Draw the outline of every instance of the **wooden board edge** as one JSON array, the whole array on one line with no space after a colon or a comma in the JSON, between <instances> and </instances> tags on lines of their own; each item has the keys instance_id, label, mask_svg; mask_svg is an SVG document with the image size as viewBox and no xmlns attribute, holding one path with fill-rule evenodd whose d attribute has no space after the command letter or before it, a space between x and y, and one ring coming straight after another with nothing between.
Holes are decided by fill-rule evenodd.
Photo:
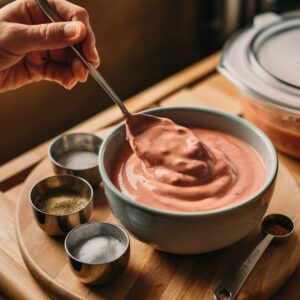
<instances>
[{"instance_id":1,"label":"wooden board edge","mask_svg":"<svg viewBox=\"0 0 300 300\"><path fill-rule=\"evenodd\" d=\"M18 221L18 217L20 208L20 203L21 199L19 196L17 203L15 217L16 230L16 234L17 240L22 257L27 268L41 286L45 288L45 291L48 291L51 295L58 299L75 300L84 300L84 298L79 297L76 294L72 293L59 284L52 280L50 276L41 269L30 257L23 243L20 233L20 225ZM20 193L21 196L25 188L26 184L25 183Z\"/></svg>"},{"instance_id":2,"label":"wooden board edge","mask_svg":"<svg viewBox=\"0 0 300 300\"><path fill-rule=\"evenodd\" d=\"M30 258L22 241L20 231L20 225L18 221L18 216L20 216L21 197L19 197L17 205L16 214L16 222L17 236L20 249L21 252L26 265L30 271L37 280L43 286L49 290L59 299L84 299L86 298L81 298L71 292L67 290L67 294L65 288L55 281L51 279L49 275L48 275L38 266L33 262ZM287 167L284 163L280 161L280 166L286 169L286 171L290 174L291 178L295 183L296 186L298 186L294 177ZM297 265L295 264L294 268L291 269L286 279L286 280L296 271ZM278 290L274 291L274 296L280 291L280 287L284 285L284 281L281 286L278 286ZM20 195L24 193L25 185L26 187L26 181L25 184L20 192ZM273 293L269 295L273 296Z\"/></svg>"},{"instance_id":3,"label":"wooden board edge","mask_svg":"<svg viewBox=\"0 0 300 300\"><path fill-rule=\"evenodd\" d=\"M1 283L0 288L1 294L9 299L26 300L42 300L51 299L50 297L35 280L34 278L27 274L28 272L27 268L16 263L9 253L1 249L0 250L1 269L0 276L0 281Z\"/></svg>"}]
</instances>

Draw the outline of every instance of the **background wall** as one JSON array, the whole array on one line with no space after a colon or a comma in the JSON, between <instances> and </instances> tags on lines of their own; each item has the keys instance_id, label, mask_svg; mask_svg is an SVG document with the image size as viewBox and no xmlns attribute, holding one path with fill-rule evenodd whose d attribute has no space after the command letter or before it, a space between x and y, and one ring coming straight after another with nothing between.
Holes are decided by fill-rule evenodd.
<instances>
[{"instance_id":1,"label":"background wall","mask_svg":"<svg viewBox=\"0 0 300 300\"><path fill-rule=\"evenodd\" d=\"M91 23L94 29L101 58L100 70L111 85L121 97L125 99L196 61L221 47L224 41L233 31L251 21L254 14L261 10L276 9L277 6L264 8L262 1L222 0L207 1L193 0L153 0L149 1L133 0L74 0L74 2L86 8L90 14ZM0 94L0 164L14 157L69 128L104 109L112 104L93 80L89 79L87 83L78 85L71 91L66 90L54 83L44 82L35 83L15 91ZM0 6L6 4L10 0L0 0Z\"/></svg>"}]
</instances>

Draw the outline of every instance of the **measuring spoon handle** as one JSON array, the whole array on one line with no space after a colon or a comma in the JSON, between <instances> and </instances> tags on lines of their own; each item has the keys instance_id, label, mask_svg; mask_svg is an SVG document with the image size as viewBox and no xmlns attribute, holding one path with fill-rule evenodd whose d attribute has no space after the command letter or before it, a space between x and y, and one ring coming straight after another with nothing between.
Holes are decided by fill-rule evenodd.
<instances>
[{"instance_id":1,"label":"measuring spoon handle","mask_svg":"<svg viewBox=\"0 0 300 300\"><path fill-rule=\"evenodd\" d=\"M214 299L217 300L225 299L230 300L234 299L238 293L241 287L254 267L257 262L273 239L274 238L272 235L268 234L254 249L246 259L236 271L232 275L225 279L215 291L214 294Z\"/></svg>"}]
</instances>

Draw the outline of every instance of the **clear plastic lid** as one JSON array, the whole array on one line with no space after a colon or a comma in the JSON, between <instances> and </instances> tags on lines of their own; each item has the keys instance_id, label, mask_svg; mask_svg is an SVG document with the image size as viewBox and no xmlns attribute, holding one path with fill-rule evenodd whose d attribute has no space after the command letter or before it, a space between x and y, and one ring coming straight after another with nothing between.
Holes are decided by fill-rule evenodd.
<instances>
[{"instance_id":1,"label":"clear plastic lid","mask_svg":"<svg viewBox=\"0 0 300 300\"><path fill-rule=\"evenodd\" d=\"M221 62L219 69L222 73L243 89L260 101L264 101L267 104L278 106L287 110L300 113L300 13L292 16L281 16L271 13L266 13L255 18L253 25L236 34L226 45L223 51Z\"/></svg>"},{"instance_id":2,"label":"clear plastic lid","mask_svg":"<svg viewBox=\"0 0 300 300\"><path fill-rule=\"evenodd\" d=\"M249 45L249 52L252 63L266 76L266 80L270 78L279 82L298 89L300 88L300 18L286 18L270 26L264 27L256 33Z\"/></svg>"}]
</instances>

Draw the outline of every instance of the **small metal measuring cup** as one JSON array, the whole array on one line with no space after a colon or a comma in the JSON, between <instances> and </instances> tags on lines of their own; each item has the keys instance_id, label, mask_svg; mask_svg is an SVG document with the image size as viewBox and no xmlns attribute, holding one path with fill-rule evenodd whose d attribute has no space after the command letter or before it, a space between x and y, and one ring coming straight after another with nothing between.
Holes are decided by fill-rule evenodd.
<instances>
[{"instance_id":1,"label":"small metal measuring cup","mask_svg":"<svg viewBox=\"0 0 300 300\"><path fill-rule=\"evenodd\" d=\"M81 178L69 175L57 175L55 176L47 177L36 183L31 190L29 194L29 198L33 211L35 220L39 227L48 234L52 236L66 236L70 230L88 221L91 216L93 208L93 190L90 184L85 180ZM53 215L42 210L40 206L40 202L43 198L54 194L62 194L60 195L70 194L82 197L86 199L86 206L77 211L62 215Z\"/></svg>"},{"instance_id":2,"label":"small metal measuring cup","mask_svg":"<svg viewBox=\"0 0 300 300\"><path fill-rule=\"evenodd\" d=\"M224 280L214 292L214 300L230 300L234 299L237 295L240 289L255 265L266 249L271 242L280 243L286 241L293 234L294 230L294 224L292 220L288 217L284 215L280 214L273 214L265 217L261 225L261 229L265 237L254 249L242 264L236 270L233 274ZM273 225L279 226L285 230L280 232L276 235Z\"/></svg>"},{"instance_id":3,"label":"small metal measuring cup","mask_svg":"<svg viewBox=\"0 0 300 300\"><path fill-rule=\"evenodd\" d=\"M116 224L105 222L90 222L82 225L70 231L65 240L65 250L68 256L69 265L74 275L82 282L88 284L95 285L100 284L98 285L108 284L120 276L125 270L128 264L130 253L130 240L128 235L124 229ZM76 255L76 249L80 244L96 237L107 237L117 239L123 247L116 256L112 255L108 258L101 258L101 260L93 262L88 262L81 259Z\"/></svg>"},{"instance_id":4,"label":"small metal measuring cup","mask_svg":"<svg viewBox=\"0 0 300 300\"><path fill-rule=\"evenodd\" d=\"M103 140L94 134L86 133L71 133L67 134L64 134L53 140L48 149L48 156L52 163L55 174L65 174L74 175L85 179L94 187L98 186L101 180L98 165L98 154L102 141ZM68 157L73 154L73 161L80 161L80 165L68 164ZM83 159L79 157L80 153L83 158L85 154L87 160L83 161ZM92 163L89 161L92 157Z\"/></svg>"}]
</instances>

